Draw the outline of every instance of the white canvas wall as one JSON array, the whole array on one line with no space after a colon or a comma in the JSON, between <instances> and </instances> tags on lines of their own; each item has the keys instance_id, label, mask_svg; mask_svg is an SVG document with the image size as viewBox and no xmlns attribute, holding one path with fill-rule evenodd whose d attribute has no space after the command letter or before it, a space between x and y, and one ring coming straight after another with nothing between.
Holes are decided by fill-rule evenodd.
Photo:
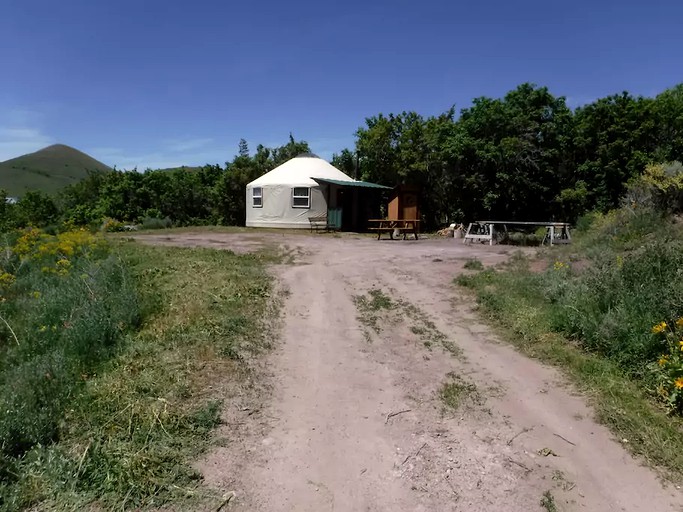
<instances>
[{"instance_id":1,"label":"white canvas wall","mask_svg":"<svg viewBox=\"0 0 683 512\"><path fill-rule=\"evenodd\" d=\"M262 207L253 207L253 186L249 184L246 191L246 227L255 227L296 228L304 228L308 229L310 225L307 217L327 214L326 191L320 185L310 186L310 208L292 208L292 193L293 187L289 185L262 185Z\"/></svg>"}]
</instances>

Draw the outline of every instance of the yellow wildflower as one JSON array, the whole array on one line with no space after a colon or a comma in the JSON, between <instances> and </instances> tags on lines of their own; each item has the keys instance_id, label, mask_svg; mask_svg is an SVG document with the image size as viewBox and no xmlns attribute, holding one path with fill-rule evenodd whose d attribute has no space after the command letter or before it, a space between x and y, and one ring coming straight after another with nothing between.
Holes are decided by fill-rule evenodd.
<instances>
[{"instance_id":1,"label":"yellow wildflower","mask_svg":"<svg viewBox=\"0 0 683 512\"><path fill-rule=\"evenodd\" d=\"M683 316L676 321L676 327L680 329L683 328Z\"/></svg>"},{"instance_id":2,"label":"yellow wildflower","mask_svg":"<svg viewBox=\"0 0 683 512\"><path fill-rule=\"evenodd\" d=\"M35 291L31 293L31 295L32 297L37 299L41 297L41 293L39 291Z\"/></svg>"},{"instance_id":3,"label":"yellow wildflower","mask_svg":"<svg viewBox=\"0 0 683 512\"><path fill-rule=\"evenodd\" d=\"M680 342L679 340L679 345L681 349L682 352L683 350L683 340L681 340Z\"/></svg>"},{"instance_id":4,"label":"yellow wildflower","mask_svg":"<svg viewBox=\"0 0 683 512\"><path fill-rule=\"evenodd\" d=\"M683 389L683 377L680 377L674 381L674 384L677 389Z\"/></svg>"},{"instance_id":5,"label":"yellow wildflower","mask_svg":"<svg viewBox=\"0 0 683 512\"><path fill-rule=\"evenodd\" d=\"M657 334L663 332L667 327L667 323L663 321L655 325L652 329L652 333Z\"/></svg>"},{"instance_id":6,"label":"yellow wildflower","mask_svg":"<svg viewBox=\"0 0 683 512\"><path fill-rule=\"evenodd\" d=\"M557 260L554 264L554 269L557 270L562 270L562 269L567 267L567 266L564 262L558 261Z\"/></svg>"},{"instance_id":7,"label":"yellow wildflower","mask_svg":"<svg viewBox=\"0 0 683 512\"><path fill-rule=\"evenodd\" d=\"M45 332L47 330L47 326L43 325L39 328L39 332Z\"/></svg>"},{"instance_id":8,"label":"yellow wildflower","mask_svg":"<svg viewBox=\"0 0 683 512\"><path fill-rule=\"evenodd\" d=\"M658 362L659 366L663 366L667 363L669 359L667 355L665 355L661 357Z\"/></svg>"},{"instance_id":9,"label":"yellow wildflower","mask_svg":"<svg viewBox=\"0 0 683 512\"><path fill-rule=\"evenodd\" d=\"M8 286L14 283L15 279L15 276L9 273L5 272L1 273L0 274L0 286Z\"/></svg>"}]
</instances>

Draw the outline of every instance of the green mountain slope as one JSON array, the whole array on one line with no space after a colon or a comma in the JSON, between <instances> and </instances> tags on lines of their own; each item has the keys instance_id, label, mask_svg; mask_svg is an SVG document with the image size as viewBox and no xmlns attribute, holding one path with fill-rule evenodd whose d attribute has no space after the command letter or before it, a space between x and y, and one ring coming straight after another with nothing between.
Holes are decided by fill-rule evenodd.
<instances>
[{"instance_id":1,"label":"green mountain slope","mask_svg":"<svg viewBox=\"0 0 683 512\"><path fill-rule=\"evenodd\" d=\"M11 159L0 163L0 187L6 190L10 196L20 196L28 190L39 190L49 193L53 193L66 186L77 182L87 176L88 171L109 171L111 168L82 152L66 145L56 144L32 153Z\"/></svg>"},{"instance_id":2,"label":"green mountain slope","mask_svg":"<svg viewBox=\"0 0 683 512\"><path fill-rule=\"evenodd\" d=\"M197 172L202 169L202 166L182 166L178 167L166 168L159 169L155 169L162 172L173 172L182 170L190 172Z\"/></svg>"}]
</instances>

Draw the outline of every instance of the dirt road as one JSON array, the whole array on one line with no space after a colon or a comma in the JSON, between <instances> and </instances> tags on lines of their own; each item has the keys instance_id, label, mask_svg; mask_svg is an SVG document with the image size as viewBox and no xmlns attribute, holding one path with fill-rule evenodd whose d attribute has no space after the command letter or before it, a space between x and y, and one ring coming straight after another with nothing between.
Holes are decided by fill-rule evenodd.
<instances>
[{"instance_id":1,"label":"dirt road","mask_svg":"<svg viewBox=\"0 0 683 512\"><path fill-rule=\"evenodd\" d=\"M471 301L451 284L467 258L475 256L487 265L503 261L507 247L466 247L454 240L386 241L321 235L315 236L190 233L168 237L144 237L147 242L247 250L264 243L286 243L296 256L294 263L274 269L287 294L277 348L266 363L270 393L261 404L233 403L226 412L224 434L232 440L200 463L208 485L237 494L228 507L242 511L575 511L683 511L683 496L674 486L663 487L652 472L633 459L610 433L591 419L593 413L556 371L513 351L476 320ZM446 408L442 395L461 401L456 410ZM385 300L368 306L372 296Z\"/></svg>"}]
</instances>

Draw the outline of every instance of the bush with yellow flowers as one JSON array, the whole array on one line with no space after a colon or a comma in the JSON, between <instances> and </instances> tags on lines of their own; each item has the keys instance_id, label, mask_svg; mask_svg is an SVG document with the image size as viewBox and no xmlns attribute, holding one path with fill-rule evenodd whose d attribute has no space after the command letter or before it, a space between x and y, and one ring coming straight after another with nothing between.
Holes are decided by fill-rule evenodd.
<instances>
[{"instance_id":1,"label":"bush with yellow flowers","mask_svg":"<svg viewBox=\"0 0 683 512\"><path fill-rule=\"evenodd\" d=\"M663 321L652 327L652 334L660 338L666 349L657 362L652 367L657 379L657 394L667 405L671 412L683 413L683 316L671 325Z\"/></svg>"},{"instance_id":2,"label":"bush with yellow flowers","mask_svg":"<svg viewBox=\"0 0 683 512\"><path fill-rule=\"evenodd\" d=\"M0 302L6 300L5 295L9 289L16 279L14 275L10 273L5 271L0 267Z\"/></svg>"},{"instance_id":3,"label":"bush with yellow flowers","mask_svg":"<svg viewBox=\"0 0 683 512\"><path fill-rule=\"evenodd\" d=\"M5 499L7 464L19 467L28 453L50 445L59 438L66 414L78 396L84 381L81 375L94 372L115 353L129 330L137 326L141 318L134 283L124 262L109 250L103 237L75 228L52 236L37 229L27 229L16 233L9 233L4 236L5 245L0 256L0 510L24 508L14 506Z\"/></svg>"},{"instance_id":4,"label":"bush with yellow flowers","mask_svg":"<svg viewBox=\"0 0 683 512\"><path fill-rule=\"evenodd\" d=\"M66 275L71 267L72 260L81 258L90 259L94 256L100 257L105 250L105 241L99 236L94 235L85 229L75 229L54 235L46 234L35 228L26 228L12 247L12 252L24 262L33 262L40 263L43 272L61 275Z\"/></svg>"}]
</instances>

